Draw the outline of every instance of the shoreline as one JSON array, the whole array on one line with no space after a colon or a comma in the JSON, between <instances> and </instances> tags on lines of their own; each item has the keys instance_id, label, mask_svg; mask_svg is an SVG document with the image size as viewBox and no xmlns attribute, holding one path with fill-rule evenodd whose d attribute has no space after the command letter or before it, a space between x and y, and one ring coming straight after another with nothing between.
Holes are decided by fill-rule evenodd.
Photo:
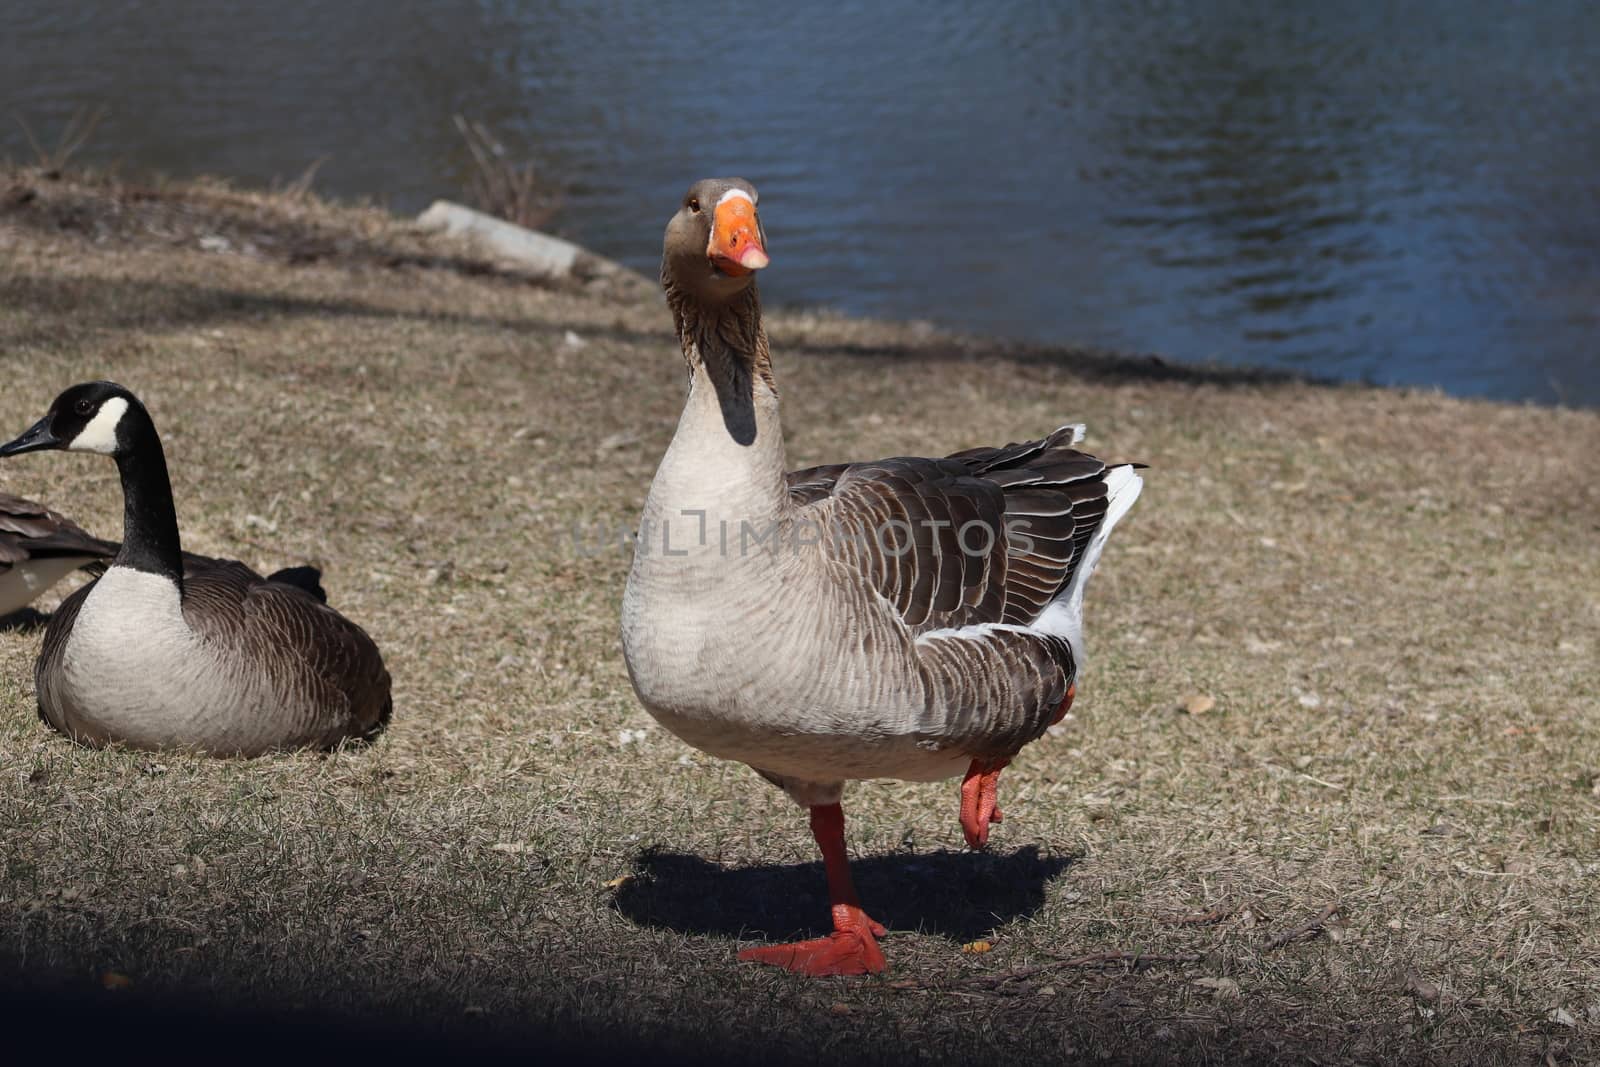
<instances>
[{"instance_id":1,"label":"shoreline","mask_svg":"<svg viewBox=\"0 0 1600 1067\"><path fill-rule=\"evenodd\" d=\"M468 276L497 276L630 299L658 299L656 280L572 242L482 215L481 220L504 228L509 254L497 254L493 235L472 232L471 220L450 218L441 205L475 215L475 211L440 199L416 217L396 214L372 201L324 200L314 192L240 187L227 177L129 179L90 170L50 178L49 173L0 161L0 224L11 214L43 208L56 214L62 229L96 228L98 239L110 236L129 242L191 238L201 251L276 259L293 264L323 261L411 266L456 272ZM1160 353L975 333L918 319L900 320L862 316L830 307L774 305L768 314L795 320L834 320L873 325L895 332L899 349L932 351L941 348L1020 362L1057 363L1070 359L1075 372L1105 380L1143 379L1200 384L1304 385L1341 390L1374 390L1403 395L1440 396L1464 402L1563 411L1600 411L1581 405L1454 394L1439 386L1385 385L1258 365L1174 360ZM158 205L198 207L200 216L186 222L191 232L160 226L173 218ZM515 247L518 231L544 246L527 258ZM249 215L264 210L288 226L253 227ZM142 220L156 229L138 233L142 213L125 209L141 203L149 206ZM567 276L551 277L543 272L553 263ZM353 244L341 230L362 234L363 243ZM253 233L267 236L264 245L250 239Z\"/></svg>"}]
</instances>

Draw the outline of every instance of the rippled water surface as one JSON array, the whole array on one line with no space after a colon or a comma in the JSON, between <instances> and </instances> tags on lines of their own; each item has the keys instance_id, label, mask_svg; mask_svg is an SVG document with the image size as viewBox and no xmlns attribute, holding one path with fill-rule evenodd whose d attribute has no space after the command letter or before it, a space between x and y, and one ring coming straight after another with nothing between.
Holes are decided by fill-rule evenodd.
<instances>
[{"instance_id":1,"label":"rippled water surface","mask_svg":"<svg viewBox=\"0 0 1600 1067\"><path fill-rule=\"evenodd\" d=\"M292 178L321 156L318 188L342 196L374 195L405 211L461 190L467 162L449 116L458 111L487 120L505 140L532 150L569 188L560 230L638 268L654 271L663 222L693 177L737 172L758 183L775 264L762 281L770 301L831 306L1046 341L1090 342L1186 359L1274 365L1323 375L1442 387L1457 393L1600 405L1600 8L1584 0L1297 5L1266 2L960 5L902 0L768 9L717 4L348 2L78 4L11 0L0 34L0 154L29 155L15 113L48 140L81 104L112 108L87 156L177 174L213 172L258 182Z\"/></svg>"}]
</instances>

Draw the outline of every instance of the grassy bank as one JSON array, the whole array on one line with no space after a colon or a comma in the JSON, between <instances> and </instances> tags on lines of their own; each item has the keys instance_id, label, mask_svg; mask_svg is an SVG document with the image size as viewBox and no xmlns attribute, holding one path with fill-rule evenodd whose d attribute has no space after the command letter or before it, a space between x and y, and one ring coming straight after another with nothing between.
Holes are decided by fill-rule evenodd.
<instances>
[{"instance_id":1,"label":"grassy bank","mask_svg":"<svg viewBox=\"0 0 1600 1067\"><path fill-rule=\"evenodd\" d=\"M370 1017L402 1012L424 1027L493 1035L550 1025L599 1044L631 1034L686 1050L782 1034L798 1058L1235 1060L1568 1062L1600 1053L1600 415L1350 387L1336 388L1068 350L1008 347L908 326L774 312L770 324L793 465L949 450L1037 435L1070 418L1088 421L1091 451L1150 463L1145 495L1115 536L1089 595L1090 661L1073 717L1024 754L1001 779L1005 819L984 856L962 850L955 785L858 784L845 797L861 896L892 930L884 979L808 981L733 960L739 945L819 930L826 916L823 877L801 814L745 768L712 762L658 729L633 699L620 656L616 618L629 552L593 533L631 526L682 403L682 367L662 304L649 292L534 285L380 213L199 185L154 189L0 173L0 437L22 431L66 383L109 375L141 393L164 435L188 549L269 567L319 562L333 602L374 634L395 676L394 728L370 751L236 763L73 748L35 720L31 673L41 629L24 621L0 633L0 947L11 969L111 998L200 990L242 1003ZM114 537L121 507L111 463L52 453L0 465L0 487L46 501Z\"/></svg>"}]
</instances>

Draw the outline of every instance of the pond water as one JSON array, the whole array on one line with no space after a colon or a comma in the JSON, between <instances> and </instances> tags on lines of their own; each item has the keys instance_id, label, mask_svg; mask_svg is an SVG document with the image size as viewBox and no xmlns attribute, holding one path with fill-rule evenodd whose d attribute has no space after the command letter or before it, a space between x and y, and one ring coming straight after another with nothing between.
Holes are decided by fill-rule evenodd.
<instances>
[{"instance_id":1,"label":"pond water","mask_svg":"<svg viewBox=\"0 0 1600 1067\"><path fill-rule=\"evenodd\" d=\"M824 306L1049 342L1086 342L1189 360L1275 366L1325 376L1440 387L1459 394L1598 405L1600 392L1600 8L1584 0L1303 5L1256 1L956 5L928 0L776 6L367 0L231 5L153 0L111 6L11 0L0 36L0 155L30 156L17 115L49 142L81 105L111 110L82 157L139 172L219 173L257 184L293 179L318 158L317 189L414 212L436 196L461 197L469 160L450 119L456 111L485 121L510 145L535 157L567 190L556 230L653 274L664 222L693 178L735 172L758 183L775 265L762 277L769 302Z\"/></svg>"}]
</instances>

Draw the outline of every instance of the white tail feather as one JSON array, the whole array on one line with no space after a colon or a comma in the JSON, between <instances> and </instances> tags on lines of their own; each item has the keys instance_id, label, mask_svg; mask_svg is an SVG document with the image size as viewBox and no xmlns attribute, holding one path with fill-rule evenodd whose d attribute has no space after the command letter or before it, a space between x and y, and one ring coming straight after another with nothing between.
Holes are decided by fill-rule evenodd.
<instances>
[{"instance_id":1,"label":"white tail feather","mask_svg":"<svg viewBox=\"0 0 1600 1067\"><path fill-rule=\"evenodd\" d=\"M1068 584L1032 625L1033 629L1065 638L1072 647L1074 658L1080 668L1085 656L1083 633L1083 601L1085 588L1098 563L1106 542L1113 528L1131 507L1141 493L1143 483L1135 468L1126 465L1110 468L1104 476L1107 487L1107 510L1086 548L1083 560Z\"/></svg>"}]
</instances>

